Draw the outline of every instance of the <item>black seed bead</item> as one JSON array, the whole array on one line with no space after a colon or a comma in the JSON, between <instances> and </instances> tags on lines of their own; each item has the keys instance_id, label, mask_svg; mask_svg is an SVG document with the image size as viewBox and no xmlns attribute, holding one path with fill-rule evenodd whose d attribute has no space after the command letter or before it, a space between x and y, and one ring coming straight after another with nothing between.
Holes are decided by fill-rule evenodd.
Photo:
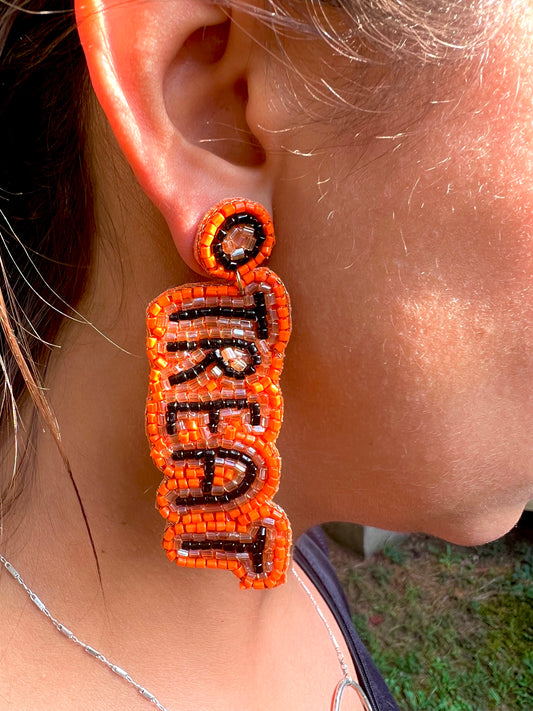
<instances>
[{"instance_id":1,"label":"black seed bead","mask_svg":"<svg viewBox=\"0 0 533 711\"><path fill-rule=\"evenodd\" d=\"M235 379L239 379L238 375L238 371L235 370L231 367L226 364L226 363L221 356L218 360L220 365L223 369L226 375L227 375L231 378Z\"/></svg>"},{"instance_id":2,"label":"black seed bead","mask_svg":"<svg viewBox=\"0 0 533 711\"><path fill-rule=\"evenodd\" d=\"M261 414L260 407L259 403L251 403L250 406L251 422L252 426L260 426L260 420Z\"/></svg>"},{"instance_id":3,"label":"black seed bead","mask_svg":"<svg viewBox=\"0 0 533 711\"><path fill-rule=\"evenodd\" d=\"M169 378L169 383L172 385L177 385L186 382L187 378L184 373L179 373L177 374L171 375Z\"/></svg>"}]
</instances>

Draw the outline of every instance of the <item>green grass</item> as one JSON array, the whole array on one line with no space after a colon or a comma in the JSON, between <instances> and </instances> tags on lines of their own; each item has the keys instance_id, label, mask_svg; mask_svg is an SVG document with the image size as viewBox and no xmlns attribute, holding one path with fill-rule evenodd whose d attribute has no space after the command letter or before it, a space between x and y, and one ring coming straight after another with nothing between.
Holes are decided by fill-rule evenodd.
<instances>
[{"instance_id":1,"label":"green grass","mask_svg":"<svg viewBox=\"0 0 533 711\"><path fill-rule=\"evenodd\" d=\"M423 536L413 537L399 547L389 547L368 562L360 563L355 567L334 556L349 599L355 624L402 709L411 711L533 711L533 546L516 532L504 539L482 547L462 548Z\"/></svg>"}]
</instances>

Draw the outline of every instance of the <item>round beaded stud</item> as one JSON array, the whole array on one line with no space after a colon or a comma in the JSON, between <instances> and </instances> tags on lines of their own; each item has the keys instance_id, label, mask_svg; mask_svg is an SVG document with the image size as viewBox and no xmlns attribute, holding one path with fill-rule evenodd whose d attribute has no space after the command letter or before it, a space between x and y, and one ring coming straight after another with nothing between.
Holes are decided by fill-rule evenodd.
<instances>
[{"instance_id":1,"label":"round beaded stud","mask_svg":"<svg viewBox=\"0 0 533 711\"><path fill-rule=\"evenodd\" d=\"M284 286L275 273L261 265L270 254L275 240L271 218L263 207L249 200L234 199L221 202L205 216L199 227L195 245L198 262L217 282L190 284L166 291L150 304L147 315L148 336L147 345L151 368L147 413L147 429L153 460L165 476L157 492L157 508L167 522L162 544L170 560L185 567L230 569L239 579L241 588L270 588L285 582L290 557L291 529L284 511L271 501L279 486L280 458L274 443L282 423L283 405L279 380L291 327L289 298Z\"/></svg>"}]
</instances>

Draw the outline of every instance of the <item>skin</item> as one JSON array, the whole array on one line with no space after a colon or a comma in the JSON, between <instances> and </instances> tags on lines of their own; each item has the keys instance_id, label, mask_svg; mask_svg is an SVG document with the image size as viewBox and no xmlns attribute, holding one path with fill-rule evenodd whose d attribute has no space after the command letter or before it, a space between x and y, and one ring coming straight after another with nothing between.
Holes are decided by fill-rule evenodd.
<instances>
[{"instance_id":1,"label":"skin","mask_svg":"<svg viewBox=\"0 0 533 711\"><path fill-rule=\"evenodd\" d=\"M487 541L510 529L533 492L532 320L531 201L533 187L531 130L533 1L520 0L496 28L484 60L425 67L416 72L383 63L368 71L332 54L325 44L288 38L283 42L294 71L321 77L352 104L361 100L353 85L386 86L374 99L384 110L356 114L315 101L302 80L291 83L268 29L247 13L234 12L229 26L225 13L203 1L110 6L92 23L87 7L77 6L80 31L97 97L92 107L89 154L95 186L97 235L92 279L81 309L121 350L88 327L64 324L61 353L51 364L48 390L101 562L103 596L80 509L52 441L40 436L35 457L37 484L7 551L56 616L129 671L172 708L243 708L235 699L255 699L259 708L322 710L328 705L340 670L328 635L304 593L292 578L284 589L257 596L240 594L231 574L176 570L158 550L162 524L151 503L160 477L148 457L143 418L147 371L142 314L148 301L171 285L194 280L192 250L195 225L211 205L229 195L246 194L273 209L278 239L270 265L285 281L293 303L294 328L281 385L285 400L285 420L278 443L283 460L282 487L276 499L287 511L296 533L327 519L344 519L401 530L425 530L459 542ZM142 709L147 704L61 641L8 580L1 579L0 699L6 708L60 710L72 707L65 689L74 689L81 708ZM252 665L248 675L221 674L205 660L223 660L238 638L238 653Z\"/></svg>"},{"instance_id":2,"label":"skin","mask_svg":"<svg viewBox=\"0 0 533 711\"><path fill-rule=\"evenodd\" d=\"M283 385L289 405L281 439L287 467L316 472L325 517L361 522L401 530L424 530L459 543L479 543L503 534L516 521L533 490L533 455L532 340L533 292L531 250L532 192L532 71L530 53L533 3L519 3L521 14L498 19L485 61L451 63L447 68L424 67L414 81L411 70L383 68L382 83L392 85L379 97L387 109L356 125L344 116L328 123L323 109L303 92L299 102L315 120L297 125L289 112L273 112L263 119L261 139L277 155L279 182L275 195L276 217L288 236L280 239L273 266L283 273L282 264L298 265L298 278L289 282L296 326ZM333 86L342 69L324 52L310 69ZM289 56L303 72L310 53L300 46ZM360 98L347 86L342 97L356 104ZM264 87L270 101L276 103L275 84ZM311 508L315 491L304 497L303 506ZM377 79L361 72L361 83Z\"/></svg>"}]
</instances>

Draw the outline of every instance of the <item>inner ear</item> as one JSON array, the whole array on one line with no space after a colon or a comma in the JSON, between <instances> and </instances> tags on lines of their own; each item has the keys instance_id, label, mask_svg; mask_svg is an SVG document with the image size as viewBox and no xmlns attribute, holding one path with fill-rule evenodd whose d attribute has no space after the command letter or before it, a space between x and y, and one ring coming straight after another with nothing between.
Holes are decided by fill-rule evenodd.
<instances>
[{"instance_id":1,"label":"inner ear","mask_svg":"<svg viewBox=\"0 0 533 711\"><path fill-rule=\"evenodd\" d=\"M225 22L200 28L189 37L184 44L180 54L181 54L199 63L211 64L215 64L221 60L226 50L228 43L231 24L229 17Z\"/></svg>"},{"instance_id":2,"label":"inner ear","mask_svg":"<svg viewBox=\"0 0 533 711\"><path fill-rule=\"evenodd\" d=\"M169 65L164 82L164 95L166 110L173 125L186 140L231 164L246 167L257 167L262 165L266 158L263 148L248 126L246 115L248 95L247 79L242 72L242 55L236 63L234 55L240 50L232 40L232 24L230 19L220 23L199 28L184 42L173 62Z\"/></svg>"}]
</instances>

